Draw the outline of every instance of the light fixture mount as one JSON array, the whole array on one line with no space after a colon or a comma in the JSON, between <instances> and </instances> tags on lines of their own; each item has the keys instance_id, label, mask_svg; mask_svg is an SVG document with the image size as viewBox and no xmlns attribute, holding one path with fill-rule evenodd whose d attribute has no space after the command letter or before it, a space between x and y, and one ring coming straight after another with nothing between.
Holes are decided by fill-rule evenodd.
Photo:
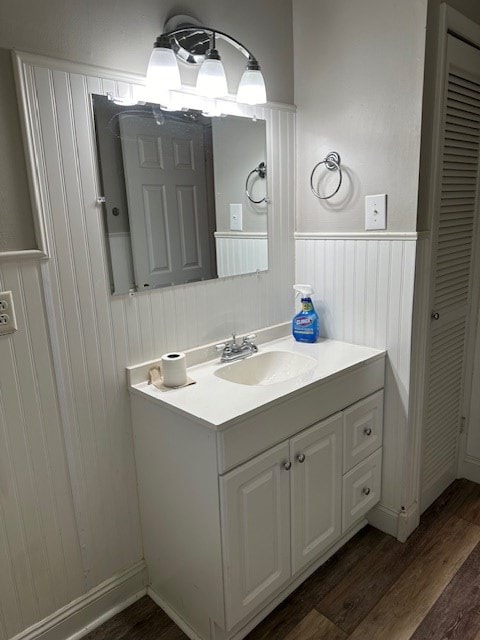
<instances>
[{"instance_id":1,"label":"light fixture mount","mask_svg":"<svg viewBox=\"0 0 480 640\"><path fill-rule=\"evenodd\" d=\"M188 15L179 15L169 18L164 25L164 35L168 35L172 48L176 55L181 61L190 65L201 65L206 58L206 54L210 47L211 37L211 31L202 26L198 20Z\"/></svg>"},{"instance_id":2,"label":"light fixture mount","mask_svg":"<svg viewBox=\"0 0 480 640\"><path fill-rule=\"evenodd\" d=\"M212 38L223 40L227 42L242 53L247 59L256 58L247 48L235 39L227 34L218 30L201 24L197 19L187 15L180 15L169 18L164 25L164 35L169 37L173 51L181 61L191 65L201 65L206 58L206 54L211 47Z\"/></svg>"}]
</instances>

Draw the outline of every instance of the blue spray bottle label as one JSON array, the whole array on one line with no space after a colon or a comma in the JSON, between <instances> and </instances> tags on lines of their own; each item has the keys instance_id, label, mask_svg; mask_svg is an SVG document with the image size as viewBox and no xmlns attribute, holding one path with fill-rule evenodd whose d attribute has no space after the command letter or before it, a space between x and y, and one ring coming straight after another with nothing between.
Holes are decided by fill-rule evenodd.
<instances>
[{"instance_id":1,"label":"blue spray bottle label","mask_svg":"<svg viewBox=\"0 0 480 640\"><path fill-rule=\"evenodd\" d=\"M312 301L309 296L302 296L301 302L302 306L302 310L294 316L292 323L292 332L295 339L300 342L314 343L318 338L319 330L318 323L318 316L314 309Z\"/></svg>"}]
</instances>

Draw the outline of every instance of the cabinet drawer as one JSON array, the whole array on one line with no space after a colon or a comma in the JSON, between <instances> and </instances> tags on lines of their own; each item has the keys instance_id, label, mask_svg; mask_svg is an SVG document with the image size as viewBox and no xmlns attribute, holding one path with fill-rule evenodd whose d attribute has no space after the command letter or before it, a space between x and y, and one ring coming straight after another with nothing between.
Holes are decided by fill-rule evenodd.
<instances>
[{"instance_id":1,"label":"cabinet drawer","mask_svg":"<svg viewBox=\"0 0 480 640\"><path fill-rule=\"evenodd\" d=\"M345 474L366 458L382 445L383 413L383 391L379 391L352 406L344 411L343 426L344 433L343 466Z\"/></svg>"},{"instance_id":2,"label":"cabinet drawer","mask_svg":"<svg viewBox=\"0 0 480 640\"><path fill-rule=\"evenodd\" d=\"M382 449L378 449L377 451L343 477L343 504L342 533L346 532L354 523L366 513L380 500L381 483Z\"/></svg>"}]
</instances>

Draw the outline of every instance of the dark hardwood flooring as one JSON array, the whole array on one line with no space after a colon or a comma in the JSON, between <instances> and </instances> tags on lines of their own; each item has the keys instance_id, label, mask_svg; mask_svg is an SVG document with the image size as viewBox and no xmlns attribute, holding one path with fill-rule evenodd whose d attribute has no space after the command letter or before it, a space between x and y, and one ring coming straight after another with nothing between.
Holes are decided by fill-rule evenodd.
<instances>
[{"instance_id":1,"label":"dark hardwood flooring","mask_svg":"<svg viewBox=\"0 0 480 640\"><path fill-rule=\"evenodd\" d=\"M419 527L404 544L370 527L363 529L281 604L247 636L249 640L480 640L480 486L463 479L452 484L423 515ZM86 640L187 640L186 636L147 596L86 636Z\"/></svg>"}]
</instances>

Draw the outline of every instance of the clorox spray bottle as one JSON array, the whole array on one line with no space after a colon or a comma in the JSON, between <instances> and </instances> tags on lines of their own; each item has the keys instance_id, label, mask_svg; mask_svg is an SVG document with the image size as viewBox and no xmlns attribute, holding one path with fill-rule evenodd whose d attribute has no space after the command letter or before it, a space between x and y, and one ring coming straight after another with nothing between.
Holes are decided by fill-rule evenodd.
<instances>
[{"instance_id":1,"label":"clorox spray bottle","mask_svg":"<svg viewBox=\"0 0 480 640\"><path fill-rule=\"evenodd\" d=\"M301 311L294 316L292 323L292 333L296 341L302 342L313 343L317 341L319 330L319 319L312 302L311 297L313 290L310 285L296 284L292 288L297 292L296 295L301 295L301 303L302 307Z\"/></svg>"}]
</instances>

